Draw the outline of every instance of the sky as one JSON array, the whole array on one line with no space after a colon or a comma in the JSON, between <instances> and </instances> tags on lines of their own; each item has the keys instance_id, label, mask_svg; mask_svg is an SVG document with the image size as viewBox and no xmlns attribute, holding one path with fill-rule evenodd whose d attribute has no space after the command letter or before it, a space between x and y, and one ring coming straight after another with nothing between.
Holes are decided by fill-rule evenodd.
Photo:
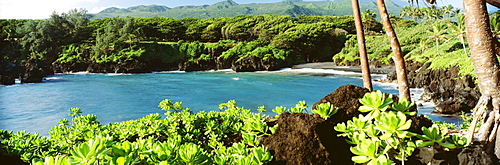
<instances>
[{"instance_id":1,"label":"sky","mask_svg":"<svg viewBox=\"0 0 500 165\"><path fill-rule=\"evenodd\" d=\"M60 13L67 12L72 9L77 9L84 8L91 13L96 13L104 9L111 7L127 8L128 7L142 5L161 5L169 7L173 7L191 5L210 5L224 0L0 0L0 19L47 19L54 11ZM239 4L262 3L271 3L283 1L284 0L232 0ZM451 4L458 8L462 8L462 0L438 0L439 3L446 4ZM396 1L408 1L406 0L393 0ZM314 0L304 0L307 1L316 1Z\"/></svg>"}]
</instances>

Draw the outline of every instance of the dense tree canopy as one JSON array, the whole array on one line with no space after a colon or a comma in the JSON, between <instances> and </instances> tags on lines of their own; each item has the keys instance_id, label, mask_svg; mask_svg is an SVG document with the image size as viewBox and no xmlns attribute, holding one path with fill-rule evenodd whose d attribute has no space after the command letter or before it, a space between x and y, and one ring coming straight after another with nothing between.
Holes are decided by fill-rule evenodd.
<instances>
[{"instance_id":1,"label":"dense tree canopy","mask_svg":"<svg viewBox=\"0 0 500 165\"><path fill-rule=\"evenodd\" d=\"M331 60L332 56L342 48L346 34L355 32L352 17L348 16L339 17L333 16L301 16L297 17L268 15L251 16L245 15L240 16L204 19L189 18L179 19L156 17L145 18L119 17L90 20L91 16L84 10L75 9L63 14L53 13L48 20L2 20L2 39L8 42L11 37L17 40L10 40L12 46L2 41L2 57L12 60L22 60L30 58L42 59L52 63L69 63L73 62L125 64L131 61L152 61L140 57L145 54L145 44L156 44L156 47L182 41L179 48L194 42L218 44L220 41L231 40L245 45L253 42L258 43L254 48L260 51L282 54L277 52L286 52L293 53L291 61L320 61ZM200 58L200 55L184 54L179 50L177 54L162 57L166 58L183 59ZM381 31L372 18L372 23L368 27L374 31ZM250 51L240 52L237 56L247 56ZM21 48L19 52L10 51L16 46ZM261 56L268 53L253 53L254 55ZM228 50L234 46L228 45L224 48ZM203 47L190 47L194 49L206 49ZM196 52L205 52L202 50L192 50Z\"/></svg>"},{"instance_id":2,"label":"dense tree canopy","mask_svg":"<svg viewBox=\"0 0 500 165\"><path fill-rule=\"evenodd\" d=\"M84 10L72 10L66 13L54 13L48 20L0 20L2 42L0 44L2 58L11 61L20 61L32 58L44 59L51 63L107 63L124 65L130 62L151 62L175 63L182 61L195 61L199 59L205 59L216 58L226 52L224 57L268 56L285 57L292 63L319 61L341 60L346 64L357 59L356 43L351 36L356 33L353 16L298 16L294 17L271 15L225 17L205 19L190 18L178 19L159 17L142 18L138 17L119 17L90 20L91 16ZM463 20L454 21L457 14L449 14L444 17L435 19L429 19L424 22L418 20L413 21L391 15L390 17L400 38L403 53L410 59L425 62L434 57L459 50L467 54L468 46L464 36ZM370 62L392 63L390 50L383 36L382 26L373 11L367 10L362 13L364 29L367 36L367 51ZM493 25L499 16L493 15L491 20ZM432 8L424 10L436 10L443 11L443 8ZM197 54L181 53L183 52L202 52ZM470 71L465 71L461 73L475 75ZM199 50L173 50L182 48ZM190 46L195 40L200 42ZM437 68L447 66L439 66L436 62ZM493 32L498 31L492 28Z\"/></svg>"}]
</instances>

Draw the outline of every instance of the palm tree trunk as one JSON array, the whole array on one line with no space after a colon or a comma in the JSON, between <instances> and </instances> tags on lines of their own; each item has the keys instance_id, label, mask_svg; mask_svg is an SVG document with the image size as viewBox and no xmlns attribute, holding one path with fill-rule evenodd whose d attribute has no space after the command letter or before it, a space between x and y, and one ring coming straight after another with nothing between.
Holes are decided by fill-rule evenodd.
<instances>
[{"instance_id":1,"label":"palm tree trunk","mask_svg":"<svg viewBox=\"0 0 500 165\"><path fill-rule=\"evenodd\" d=\"M500 138L496 138L500 122L500 66L496 56L496 51L494 46L493 37L490 29L488 13L487 13L485 0L464 0L463 2L465 15L465 22L467 38L471 52L471 58L473 62L475 72L478 79L478 84L482 94L475 108L474 119L469 131L470 141L473 137L475 125L478 121L485 121L479 130L475 140L481 142L487 146L489 146L487 152L494 153L499 157L500 155Z\"/></svg>"},{"instance_id":2,"label":"palm tree trunk","mask_svg":"<svg viewBox=\"0 0 500 165\"><path fill-rule=\"evenodd\" d=\"M361 17L358 0L350 0L352 1L352 5L355 23L357 33L358 45L359 52L361 65L363 81L363 86L371 91L373 90L369 66L365 43L364 30Z\"/></svg>"},{"instance_id":3,"label":"palm tree trunk","mask_svg":"<svg viewBox=\"0 0 500 165\"><path fill-rule=\"evenodd\" d=\"M440 54L439 53L439 40L440 39L436 38L436 55Z\"/></svg>"},{"instance_id":4,"label":"palm tree trunk","mask_svg":"<svg viewBox=\"0 0 500 165\"><path fill-rule=\"evenodd\" d=\"M396 68L397 77L399 94L400 97L404 97L408 99L409 102L411 100L409 86L407 78L407 70L406 68L404 59L398 39L394 30L392 27L387 11L384 0L376 0L377 4L380 15L382 21L387 35L390 41L391 46L394 56L394 60Z\"/></svg>"},{"instance_id":5,"label":"palm tree trunk","mask_svg":"<svg viewBox=\"0 0 500 165\"><path fill-rule=\"evenodd\" d=\"M468 56L468 55L465 44L465 40L463 36L460 37L460 38L464 51L465 55Z\"/></svg>"}]
</instances>

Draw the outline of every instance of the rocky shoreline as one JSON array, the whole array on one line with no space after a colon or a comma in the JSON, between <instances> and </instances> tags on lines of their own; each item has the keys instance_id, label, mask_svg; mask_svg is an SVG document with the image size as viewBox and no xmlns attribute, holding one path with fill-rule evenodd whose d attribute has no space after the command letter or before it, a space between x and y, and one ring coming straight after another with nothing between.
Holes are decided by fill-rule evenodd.
<instances>
[{"instance_id":1,"label":"rocky shoreline","mask_svg":"<svg viewBox=\"0 0 500 165\"><path fill-rule=\"evenodd\" d=\"M419 63L407 63L409 86L412 88L423 88L424 92L421 99L428 102L432 102L437 105L436 108L438 113L449 114L453 114L457 115L463 112L469 112L477 103L481 95L479 88L475 83L476 79L468 75L459 75L459 67L452 67L446 70L440 69L429 69L430 63L423 64ZM388 73L387 80L392 81L396 81L396 72Z\"/></svg>"},{"instance_id":2,"label":"rocky shoreline","mask_svg":"<svg viewBox=\"0 0 500 165\"><path fill-rule=\"evenodd\" d=\"M437 113L458 115L464 112L470 112L478 101L480 96L480 91L476 84L474 83L475 79L469 75L463 76L458 74L460 68L452 67L447 70L439 69L429 69L430 64L425 64L408 62L407 66L408 72L408 78L411 88L421 88L425 90L420 99L426 102L431 102L435 104ZM335 70L361 73L361 68L358 66L339 66L334 62L321 62L317 63L310 63L295 65L291 68L296 69L302 69L306 68L317 69ZM395 69L393 66L383 65L384 66L370 68L371 74L387 74L387 79L381 81L391 82L395 83L397 79Z\"/></svg>"},{"instance_id":3,"label":"rocky shoreline","mask_svg":"<svg viewBox=\"0 0 500 165\"><path fill-rule=\"evenodd\" d=\"M15 84L15 79L17 79L22 83L37 83L42 82L43 78L50 75L53 75L54 73L52 66L44 61L36 59L32 59L27 61L26 61L21 64L17 62L10 62L0 61L0 85L10 85Z\"/></svg>"},{"instance_id":4,"label":"rocky shoreline","mask_svg":"<svg viewBox=\"0 0 500 165\"><path fill-rule=\"evenodd\" d=\"M452 67L446 70L440 69L429 69L430 63L423 64L418 62L411 61L407 61L406 66L408 73L409 88L421 88L425 90L420 99L426 102L431 102L435 104L437 113L459 115L463 112L468 113L476 105L481 95L478 87L475 83L476 79L474 77L467 75L459 75L459 67ZM370 68L372 74L387 74L387 79L382 81L392 82L396 82L396 72L394 66L380 63L380 62L375 61L370 63L370 66L378 66ZM356 72L361 72L359 65L359 61L357 61L341 66L337 66L338 62L333 62L330 67L324 65L330 65L329 63L319 64L317 68L328 69L342 70Z\"/></svg>"},{"instance_id":5,"label":"rocky shoreline","mask_svg":"<svg viewBox=\"0 0 500 165\"><path fill-rule=\"evenodd\" d=\"M267 120L268 124L279 124L275 133L262 138L261 143L270 149L273 154L274 158L270 164L355 164L351 159L354 155L350 150L352 145L347 142L345 137L338 136L338 132L332 128L339 123L345 122L361 114L358 110L361 105L358 100L363 97L365 93L370 92L365 88L359 87L352 85L346 85L338 88L334 91L318 101L315 105L328 102L334 105L339 105L337 114L325 120L316 114L294 113L282 113L276 120ZM405 162L407 164L416 165L439 164L444 165L467 164L487 165L498 164L498 158L483 151L484 146L476 143L464 148L446 149L438 145L430 147L417 147ZM411 116L412 123L408 131L422 134L421 127L429 127L433 124L432 121L421 115L422 116ZM396 160L396 164L403 164L403 163Z\"/></svg>"}]
</instances>

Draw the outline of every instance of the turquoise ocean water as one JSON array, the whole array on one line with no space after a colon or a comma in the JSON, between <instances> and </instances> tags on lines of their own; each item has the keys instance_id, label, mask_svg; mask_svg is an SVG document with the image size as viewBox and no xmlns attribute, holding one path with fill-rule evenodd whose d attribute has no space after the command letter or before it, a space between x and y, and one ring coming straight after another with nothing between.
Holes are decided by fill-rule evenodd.
<instances>
[{"instance_id":1,"label":"turquoise ocean water","mask_svg":"<svg viewBox=\"0 0 500 165\"><path fill-rule=\"evenodd\" d=\"M91 74L87 73L67 74L57 74L46 78L43 83L29 84L18 84L6 86L0 86L0 129L16 131L23 130L34 133L38 132L42 135L48 135L48 130L53 126L57 125L60 119L68 118L69 108L80 107L84 114L94 114L98 116L98 120L103 124L140 118L151 113L164 113L156 106L164 99L170 99L175 102L183 102L184 106L190 108L194 111L218 111L218 105L229 100L236 100L238 106L253 110L255 113L258 106L265 106L268 110L267 115L275 115L270 110L277 106L293 107L298 101L306 101L310 106L340 86L348 84L362 86L361 74L336 71L309 69L285 69L280 71L266 72L238 73L230 71L185 72L165 72L146 74ZM434 120L438 120L457 123L462 121L456 117L430 113L435 109L431 103L423 103L424 107L420 107L419 113L429 115ZM395 84L375 82L374 89L393 94L398 94ZM418 97L422 90L415 89L411 91ZM382 78L382 75L374 75L373 78Z\"/></svg>"}]
</instances>

